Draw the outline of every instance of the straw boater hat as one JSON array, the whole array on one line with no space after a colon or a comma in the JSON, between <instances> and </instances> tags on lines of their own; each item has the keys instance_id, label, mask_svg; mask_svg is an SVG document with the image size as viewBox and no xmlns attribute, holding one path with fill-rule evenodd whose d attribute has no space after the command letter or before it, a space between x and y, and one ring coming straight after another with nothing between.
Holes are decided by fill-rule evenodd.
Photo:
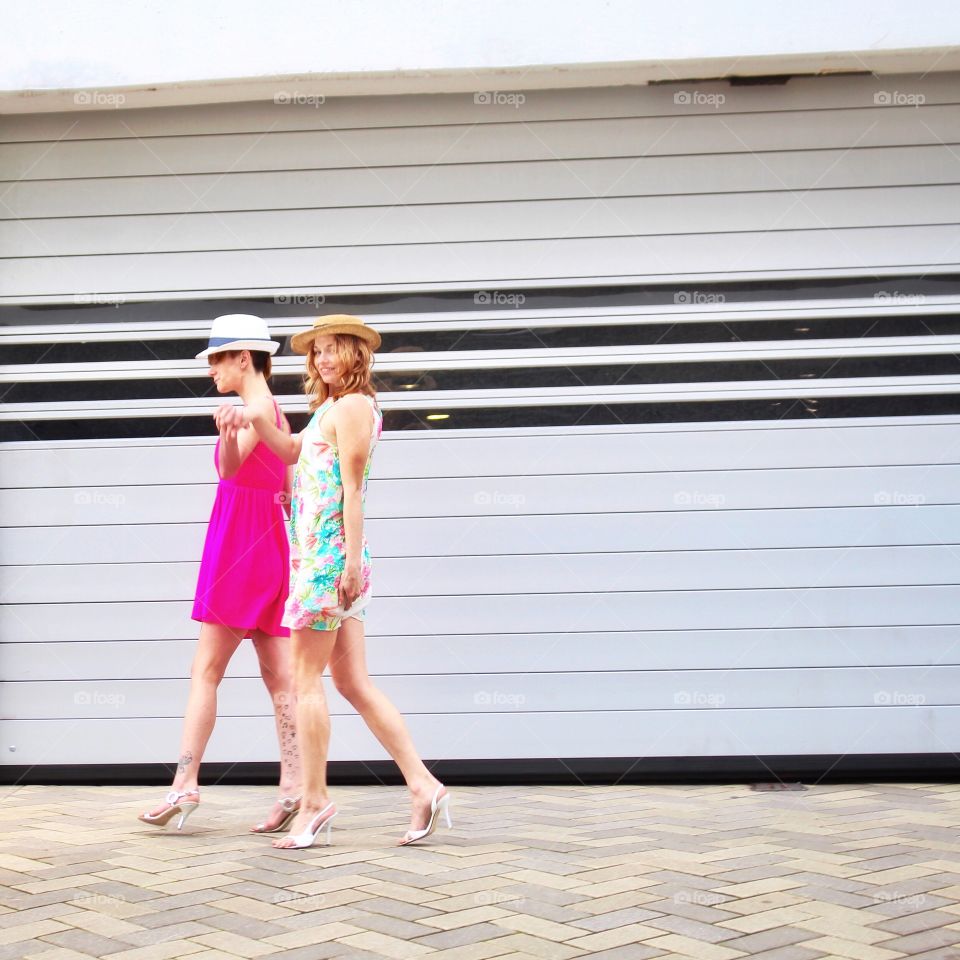
<instances>
[{"instance_id":1,"label":"straw boater hat","mask_svg":"<svg viewBox=\"0 0 960 960\"><path fill-rule=\"evenodd\" d=\"M261 318L253 315L234 314L220 316L214 319L207 348L196 355L196 359L204 359L213 354L228 351L241 350L245 349L264 352L273 355L280 346L279 342L271 340L266 322Z\"/></svg>"},{"instance_id":2,"label":"straw boater hat","mask_svg":"<svg viewBox=\"0 0 960 960\"><path fill-rule=\"evenodd\" d=\"M305 355L309 353L312 342L318 335L347 334L355 336L366 341L372 350L378 349L381 344L380 334L358 317L349 315L326 315L315 318L312 328L293 335L290 342L294 352Z\"/></svg>"}]
</instances>

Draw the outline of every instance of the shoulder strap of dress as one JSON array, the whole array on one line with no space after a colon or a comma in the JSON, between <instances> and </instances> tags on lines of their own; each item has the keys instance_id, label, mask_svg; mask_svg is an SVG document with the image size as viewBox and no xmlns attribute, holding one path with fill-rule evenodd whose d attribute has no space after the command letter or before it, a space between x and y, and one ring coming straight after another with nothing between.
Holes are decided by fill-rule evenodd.
<instances>
[{"instance_id":1,"label":"shoulder strap of dress","mask_svg":"<svg viewBox=\"0 0 960 960\"><path fill-rule=\"evenodd\" d=\"M271 397L275 409L275 413L276 425L278 429L282 429L282 420L281 411L278 403L274 397Z\"/></svg>"}]
</instances>

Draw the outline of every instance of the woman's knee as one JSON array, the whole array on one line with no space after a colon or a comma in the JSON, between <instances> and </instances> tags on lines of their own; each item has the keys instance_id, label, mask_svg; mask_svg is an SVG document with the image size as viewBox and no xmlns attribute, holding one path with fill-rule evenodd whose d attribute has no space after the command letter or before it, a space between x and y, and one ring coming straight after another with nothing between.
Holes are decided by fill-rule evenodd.
<instances>
[{"instance_id":1,"label":"woman's knee","mask_svg":"<svg viewBox=\"0 0 960 960\"><path fill-rule=\"evenodd\" d=\"M196 683L218 686L225 674L227 665L229 661L218 658L212 658L198 655L193 662L191 670L191 680Z\"/></svg>"},{"instance_id":2,"label":"woman's knee","mask_svg":"<svg viewBox=\"0 0 960 960\"><path fill-rule=\"evenodd\" d=\"M355 707L366 704L370 701L375 690L374 686L367 675L360 677L347 673L333 673L333 680L336 691Z\"/></svg>"}]
</instances>

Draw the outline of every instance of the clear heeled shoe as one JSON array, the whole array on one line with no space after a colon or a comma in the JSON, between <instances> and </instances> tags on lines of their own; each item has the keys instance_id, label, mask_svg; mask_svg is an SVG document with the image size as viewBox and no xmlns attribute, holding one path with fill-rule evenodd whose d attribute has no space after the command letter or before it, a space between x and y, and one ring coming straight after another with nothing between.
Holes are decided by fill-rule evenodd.
<instances>
[{"instance_id":1,"label":"clear heeled shoe","mask_svg":"<svg viewBox=\"0 0 960 960\"><path fill-rule=\"evenodd\" d=\"M449 811L449 804L450 796L444 785L440 785L435 791L431 800L430 817L425 828L421 830L408 830L404 836L397 845L409 845L423 839L433 833L436 828L441 811L445 816L448 828L452 828L452 823Z\"/></svg>"},{"instance_id":2,"label":"clear heeled shoe","mask_svg":"<svg viewBox=\"0 0 960 960\"><path fill-rule=\"evenodd\" d=\"M288 845L276 846L277 849L301 849L313 846L319 834L326 828L327 832L326 846L330 844L330 838L332 827L332 819L338 814L335 805L331 802L310 820L307 827L302 833L295 835L291 834L289 838L292 842Z\"/></svg>"},{"instance_id":3,"label":"clear heeled shoe","mask_svg":"<svg viewBox=\"0 0 960 960\"><path fill-rule=\"evenodd\" d=\"M283 832L290 824L300 809L301 797L282 797L277 800L284 813L283 818L275 825L268 829L266 821L256 825L250 828L250 832L263 834L268 833L276 833Z\"/></svg>"},{"instance_id":4,"label":"clear heeled shoe","mask_svg":"<svg viewBox=\"0 0 960 960\"><path fill-rule=\"evenodd\" d=\"M164 827L171 819L179 814L179 820L177 824L177 831L181 830L188 817L199 806L199 789L194 789L180 792L172 789L165 798L167 808L154 815L145 812L138 816L138 820L147 824ZM189 796L196 796L197 800L183 800Z\"/></svg>"}]
</instances>

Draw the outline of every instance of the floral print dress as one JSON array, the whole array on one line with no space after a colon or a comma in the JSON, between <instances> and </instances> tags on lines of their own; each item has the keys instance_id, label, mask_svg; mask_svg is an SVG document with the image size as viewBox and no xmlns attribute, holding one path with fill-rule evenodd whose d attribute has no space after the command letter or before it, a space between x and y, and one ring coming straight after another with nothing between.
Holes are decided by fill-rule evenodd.
<instances>
[{"instance_id":1,"label":"floral print dress","mask_svg":"<svg viewBox=\"0 0 960 960\"><path fill-rule=\"evenodd\" d=\"M339 453L335 445L325 439L319 426L335 401L329 397L315 412L303 432L301 452L294 475L289 523L290 537L290 589L283 616L283 625L293 629L336 630L344 618L337 594L337 586L345 566L345 538L343 520L343 490ZM371 595L371 564L367 541L364 535L361 556L362 593L346 614L363 621ZM362 498L364 504L372 454L382 430L382 415L373 398L368 396L374 421L369 451L363 473Z\"/></svg>"}]
</instances>

